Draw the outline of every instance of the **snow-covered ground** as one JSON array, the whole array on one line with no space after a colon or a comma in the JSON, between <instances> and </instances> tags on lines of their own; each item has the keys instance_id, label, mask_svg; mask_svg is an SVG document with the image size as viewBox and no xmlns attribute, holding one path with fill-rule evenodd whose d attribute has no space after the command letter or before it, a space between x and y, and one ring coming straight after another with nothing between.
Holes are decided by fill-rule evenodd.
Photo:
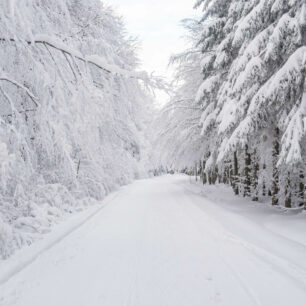
<instances>
[{"instance_id":1,"label":"snow-covered ground","mask_svg":"<svg viewBox=\"0 0 306 306\"><path fill-rule=\"evenodd\" d=\"M182 175L176 175L138 181L122 188L114 195L107 199L102 209L94 210L74 221L68 221L62 234L59 227L56 234L45 236L44 246L39 251L38 243L17 253L10 259L0 264L0 276L7 275L0 286L0 306L40 306L122 306L126 305L145 306L180 306L214 305L237 306L261 305L272 306L305 305L306 295L306 213L289 215L285 212L233 196L230 190L221 186L203 188L200 184L190 183L189 178ZM19 268L14 270L14 266L19 263ZM20 262L25 262L25 268L21 266Z\"/></svg>"}]
</instances>

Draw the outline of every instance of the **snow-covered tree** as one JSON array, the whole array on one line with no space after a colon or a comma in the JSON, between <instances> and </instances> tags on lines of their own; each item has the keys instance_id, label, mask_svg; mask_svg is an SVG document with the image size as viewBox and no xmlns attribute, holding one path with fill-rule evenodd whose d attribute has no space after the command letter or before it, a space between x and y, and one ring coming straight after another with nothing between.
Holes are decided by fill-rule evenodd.
<instances>
[{"instance_id":1,"label":"snow-covered tree","mask_svg":"<svg viewBox=\"0 0 306 306\"><path fill-rule=\"evenodd\" d=\"M196 92L201 82L201 70L200 66L201 56L201 50L195 46L201 33L201 25L197 20L187 19L183 21L183 25L187 32L186 41L190 44L190 48L183 53L175 55L171 58L170 63L176 69L174 86L176 89L172 95L169 103L161 109L154 123L154 126L158 132L155 137L155 145L159 162L165 168L169 167L180 168L190 167L201 159L203 148L203 138L200 134L200 128L199 121L201 114L201 105L195 99Z\"/></svg>"},{"instance_id":2,"label":"snow-covered tree","mask_svg":"<svg viewBox=\"0 0 306 306\"><path fill-rule=\"evenodd\" d=\"M202 79L193 103L201 106L201 118L199 122L201 129L200 145L194 146L194 150L190 149L189 158L192 163L195 152L201 159L201 165L205 164L204 171L208 174L213 171L220 181L231 183L236 194L240 193L246 196L251 196L254 200L271 195L274 203L290 207L304 204L305 134L305 105L306 19L306 5L304 0L285 1L281 0L198 0L194 6L203 9L201 24L202 32L194 46L194 50L201 48L200 65L202 72ZM190 111L180 115L181 121L191 116ZM183 79L187 77L179 72Z\"/></svg>"},{"instance_id":3,"label":"snow-covered tree","mask_svg":"<svg viewBox=\"0 0 306 306\"><path fill-rule=\"evenodd\" d=\"M0 60L1 64L0 79L0 152L1 181L0 186L0 256L6 257L17 247L32 242L38 234L47 231L50 225L64 213L78 210L96 200L100 200L113 189L138 177L146 175L150 169L146 125L151 109L151 98L146 88L151 81L145 73L136 71L138 63L133 40L127 38L121 18L116 16L111 9L98 0L81 1L77 0L60 1L26 0L17 1L3 0L0 4Z\"/></svg>"}]
</instances>

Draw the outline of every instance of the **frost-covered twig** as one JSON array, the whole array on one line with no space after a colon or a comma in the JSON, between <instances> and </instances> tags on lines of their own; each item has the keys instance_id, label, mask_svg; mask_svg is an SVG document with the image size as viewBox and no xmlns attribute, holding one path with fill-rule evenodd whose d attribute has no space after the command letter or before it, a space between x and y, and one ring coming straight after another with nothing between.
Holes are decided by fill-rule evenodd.
<instances>
[{"instance_id":1,"label":"frost-covered twig","mask_svg":"<svg viewBox=\"0 0 306 306\"><path fill-rule=\"evenodd\" d=\"M9 78L5 76L0 76L0 81L6 81L24 90L36 106L37 108L39 105L37 101L38 100L32 92L27 88L18 82Z\"/></svg>"}]
</instances>

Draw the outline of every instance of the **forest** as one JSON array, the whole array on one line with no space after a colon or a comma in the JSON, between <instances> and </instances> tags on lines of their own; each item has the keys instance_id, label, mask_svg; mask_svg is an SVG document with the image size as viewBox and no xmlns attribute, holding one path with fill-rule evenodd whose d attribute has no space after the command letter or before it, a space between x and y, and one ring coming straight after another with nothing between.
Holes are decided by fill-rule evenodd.
<instances>
[{"instance_id":1,"label":"forest","mask_svg":"<svg viewBox=\"0 0 306 306\"><path fill-rule=\"evenodd\" d=\"M282 0L242 1L200 0L195 3L195 8L202 8L203 14L199 20L188 19L184 20L189 46L186 51L172 57L171 62L176 68L177 88L169 104L164 107L157 119L160 131L157 141L159 155L162 165L198 175L203 184L225 183L231 186L235 194L250 198L254 201L269 201L274 205L287 208L298 209L305 207L305 177L306 147L305 137L306 125L306 88L305 84L306 60L306 3L302 0L286 1Z\"/></svg>"},{"instance_id":2,"label":"forest","mask_svg":"<svg viewBox=\"0 0 306 306\"><path fill-rule=\"evenodd\" d=\"M126 37L124 26L120 18L115 15L110 7L97 0L83 1L79 0L63 1L16 1L0 1L1 20L0 49L1 70L0 75L0 160L1 173L0 192L1 197L0 212L0 254L5 258L21 246L30 244L43 233L48 232L51 225L59 221L63 214L77 212L101 200L110 192L136 178L150 175L150 147L147 125L152 106L151 88L155 88L159 80L149 77L146 73L137 70L138 62L135 52L134 41Z\"/></svg>"},{"instance_id":3,"label":"forest","mask_svg":"<svg viewBox=\"0 0 306 306\"><path fill-rule=\"evenodd\" d=\"M306 304L306 0L0 0L0 306L301 306Z\"/></svg>"},{"instance_id":4,"label":"forest","mask_svg":"<svg viewBox=\"0 0 306 306\"><path fill-rule=\"evenodd\" d=\"M40 0L4 1L0 3L1 14L0 23L0 165L1 169L0 192L0 254L5 259L23 245L29 245L42 234L50 231L50 226L60 221L63 215L79 211L101 200L112 191L134 180L173 171L193 174L205 184L226 184L231 186L235 194L281 207L300 210L306 207L305 195L306 131L306 5L304 0L198 0L194 8L200 12L200 18L186 18L183 22L186 34L186 50L171 57L170 64L176 69L172 89L163 79L140 70L136 41L128 36L122 19L106 4L98 0L63 0L49 1ZM170 101L160 109L153 104L155 88L170 92Z\"/></svg>"}]
</instances>

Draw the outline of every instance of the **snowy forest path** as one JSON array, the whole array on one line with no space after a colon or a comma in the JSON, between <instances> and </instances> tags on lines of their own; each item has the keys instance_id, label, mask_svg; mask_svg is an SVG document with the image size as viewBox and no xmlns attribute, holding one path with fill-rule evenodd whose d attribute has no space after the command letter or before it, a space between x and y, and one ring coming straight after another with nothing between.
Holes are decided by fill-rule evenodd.
<instances>
[{"instance_id":1,"label":"snowy forest path","mask_svg":"<svg viewBox=\"0 0 306 306\"><path fill-rule=\"evenodd\" d=\"M285 237L276 236L273 232L238 214L227 210L190 190L187 176L177 175L138 181L126 187L102 210L81 227L44 253L31 264L0 287L0 305L45 306L82 306L86 305L95 306L172 306L222 305L226 306L293 305L298 306L303 304L306 298L305 267L303 263L306 247Z\"/></svg>"}]
</instances>

